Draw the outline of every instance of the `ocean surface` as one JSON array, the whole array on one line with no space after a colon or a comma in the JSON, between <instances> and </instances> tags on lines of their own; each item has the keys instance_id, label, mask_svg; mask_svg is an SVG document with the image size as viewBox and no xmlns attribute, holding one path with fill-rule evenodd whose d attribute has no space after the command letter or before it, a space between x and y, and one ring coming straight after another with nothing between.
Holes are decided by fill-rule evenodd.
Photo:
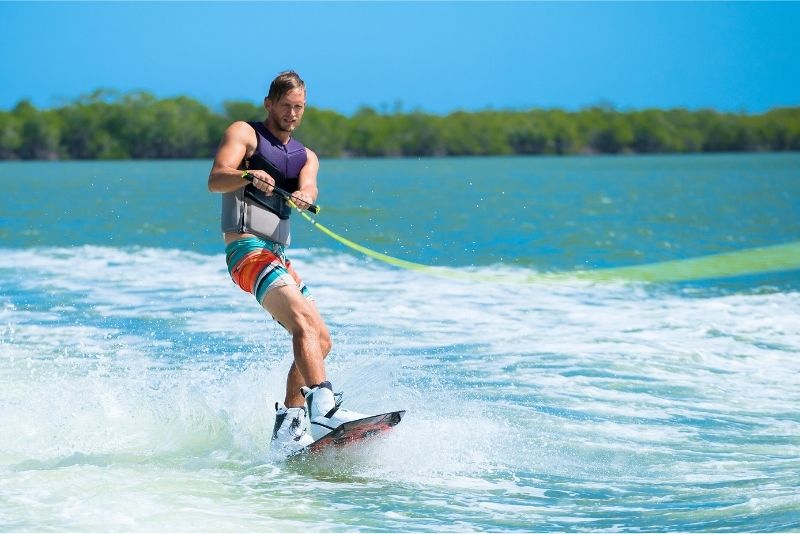
<instances>
[{"instance_id":1,"label":"ocean surface","mask_svg":"<svg viewBox=\"0 0 800 534\"><path fill-rule=\"evenodd\" d=\"M743 155L343 160L322 161L318 221L350 240L401 260L451 268L443 277L388 265L339 244L295 214L290 256L315 296L335 341L327 369L337 391L345 391L345 405L362 413L407 409L406 419L387 437L323 457L288 463L268 451L276 400L282 400L291 353L291 339L227 275L219 229L219 198L205 189L210 161L57 162L0 162L0 531L522 532L533 531L800 531L800 268L758 270L727 278L705 270L682 282L594 281L569 277L576 270L609 269L735 252L757 257L765 247L800 241L800 154Z\"/></svg>"}]
</instances>

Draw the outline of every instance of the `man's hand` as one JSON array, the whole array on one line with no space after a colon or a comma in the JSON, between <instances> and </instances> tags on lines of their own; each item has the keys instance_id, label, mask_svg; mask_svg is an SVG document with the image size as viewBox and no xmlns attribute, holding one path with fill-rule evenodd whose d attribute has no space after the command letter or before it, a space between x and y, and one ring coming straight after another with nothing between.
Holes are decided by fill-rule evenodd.
<instances>
[{"instance_id":1,"label":"man's hand","mask_svg":"<svg viewBox=\"0 0 800 534\"><path fill-rule=\"evenodd\" d=\"M266 172L262 170L249 170L248 173L252 179L252 183L255 187L263 192L268 196L272 196L275 185L275 180Z\"/></svg>"},{"instance_id":2,"label":"man's hand","mask_svg":"<svg viewBox=\"0 0 800 534\"><path fill-rule=\"evenodd\" d=\"M301 210L306 210L313 202L313 198L307 193L301 190L299 190L293 193L292 193L290 197L292 202Z\"/></svg>"}]
</instances>

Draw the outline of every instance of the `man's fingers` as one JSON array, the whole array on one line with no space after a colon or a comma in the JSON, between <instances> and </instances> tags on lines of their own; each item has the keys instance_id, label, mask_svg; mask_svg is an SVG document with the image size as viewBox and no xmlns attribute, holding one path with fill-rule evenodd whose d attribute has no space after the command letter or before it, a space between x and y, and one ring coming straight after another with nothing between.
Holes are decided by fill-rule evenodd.
<instances>
[{"instance_id":1,"label":"man's fingers","mask_svg":"<svg viewBox=\"0 0 800 534\"><path fill-rule=\"evenodd\" d=\"M253 182L256 187L264 192L268 195L272 194L275 185L274 180L270 177L264 178L259 176L255 176Z\"/></svg>"}]
</instances>

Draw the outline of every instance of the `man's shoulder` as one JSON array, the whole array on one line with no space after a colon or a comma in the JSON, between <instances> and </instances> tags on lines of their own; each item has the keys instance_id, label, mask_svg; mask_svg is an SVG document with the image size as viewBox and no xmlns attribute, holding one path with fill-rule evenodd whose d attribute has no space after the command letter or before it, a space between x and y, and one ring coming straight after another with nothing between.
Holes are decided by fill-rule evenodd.
<instances>
[{"instance_id":1,"label":"man's shoulder","mask_svg":"<svg viewBox=\"0 0 800 534\"><path fill-rule=\"evenodd\" d=\"M255 130L252 124L248 122L241 120L237 120L239 121L235 121L228 126L228 131L234 131L238 132L240 131L244 133L254 133Z\"/></svg>"},{"instance_id":2,"label":"man's shoulder","mask_svg":"<svg viewBox=\"0 0 800 534\"><path fill-rule=\"evenodd\" d=\"M306 157L306 161L303 167L309 166L312 168L319 168L319 161L317 156L314 151L305 146Z\"/></svg>"},{"instance_id":3,"label":"man's shoulder","mask_svg":"<svg viewBox=\"0 0 800 534\"><path fill-rule=\"evenodd\" d=\"M236 121L231 123L226 130L225 135L227 139L241 142L250 145L254 145L256 140L256 133L253 127L248 122L242 121Z\"/></svg>"}]
</instances>

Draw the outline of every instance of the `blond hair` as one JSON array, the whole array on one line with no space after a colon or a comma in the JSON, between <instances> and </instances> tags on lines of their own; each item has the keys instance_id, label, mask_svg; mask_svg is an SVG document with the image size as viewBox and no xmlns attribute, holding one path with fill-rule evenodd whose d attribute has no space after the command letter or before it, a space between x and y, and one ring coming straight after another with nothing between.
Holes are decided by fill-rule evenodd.
<instances>
[{"instance_id":1,"label":"blond hair","mask_svg":"<svg viewBox=\"0 0 800 534\"><path fill-rule=\"evenodd\" d=\"M305 83L296 72L292 70L288 70L278 74L275 79L271 82L268 93L267 98L274 103L279 101L285 94L294 89L302 89L305 93Z\"/></svg>"}]
</instances>

